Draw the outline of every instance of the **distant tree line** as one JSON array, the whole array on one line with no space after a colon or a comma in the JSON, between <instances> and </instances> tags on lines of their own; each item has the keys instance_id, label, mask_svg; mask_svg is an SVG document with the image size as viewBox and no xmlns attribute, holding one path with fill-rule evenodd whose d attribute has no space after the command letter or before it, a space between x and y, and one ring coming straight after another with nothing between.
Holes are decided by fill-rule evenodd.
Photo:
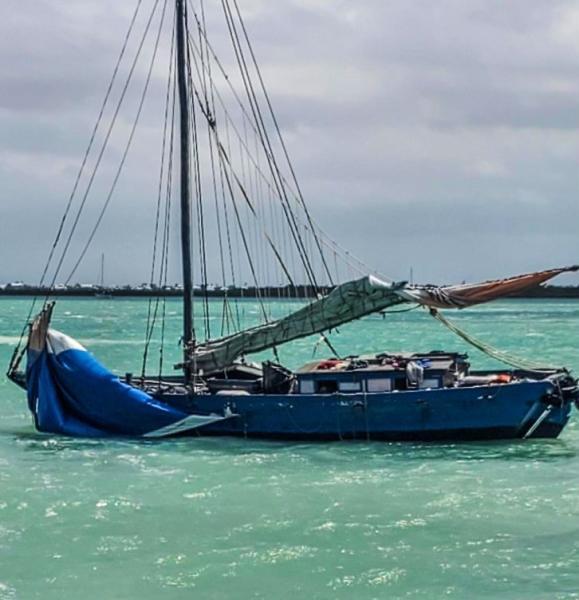
<instances>
[{"instance_id":1,"label":"distant tree line","mask_svg":"<svg viewBox=\"0 0 579 600\"><path fill-rule=\"evenodd\" d=\"M84 285L60 286L52 290L44 287L32 286L21 284L15 285L0 286L0 296L25 296L90 297L100 296L123 297L181 297L184 291L178 286L165 287L147 286L100 287ZM277 299L312 298L320 294L324 295L330 292L332 288L326 286L316 289L309 285L301 285L291 286L282 286L258 287L250 286L222 288L218 287L198 288L194 290L194 297L219 297L252 298ZM513 298L579 298L579 286L559 286L549 285L529 288L511 296Z\"/></svg>"}]
</instances>

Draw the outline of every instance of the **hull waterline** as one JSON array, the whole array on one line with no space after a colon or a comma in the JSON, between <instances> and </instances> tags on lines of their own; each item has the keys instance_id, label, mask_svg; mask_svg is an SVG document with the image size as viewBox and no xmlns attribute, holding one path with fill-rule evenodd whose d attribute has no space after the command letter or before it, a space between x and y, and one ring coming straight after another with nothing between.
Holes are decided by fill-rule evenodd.
<instances>
[{"instance_id":1,"label":"hull waterline","mask_svg":"<svg viewBox=\"0 0 579 600\"><path fill-rule=\"evenodd\" d=\"M197 429L190 434L202 436L230 436L265 439L315 441L336 440L427 441L451 441L505 439L540 438L556 438L568 422L571 411L571 403L554 406L532 432L531 430L548 408L544 401L552 390L550 382L532 382L519 384L475 387L466 389L423 390L382 394L333 394L325 396L252 395L242 396L211 395L191 397L191 405L196 413L209 414L234 413L234 418Z\"/></svg>"},{"instance_id":2,"label":"hull waterline","mask_svg":"<svg viewBox=\"0 0 579 600\"><path fill-rule=\"evenodd\" d=\"M239 364L226 372L196 378L191 386L182 377L121 379L103 366L80 344L64 334L46 328L47 322L38 320L32 328L28 345L27 368L24 380L13 373L13 379L26 387L29 407L39 431L81 437L166 437L175 435L230 436L279 440L364 440L413 441L548 438L556 438L568 422L573 402L579 398L578 383L565 370L533 375L526 371L471 372L465 355L440 352L405 356L383 354L361 358L312 362L294 373L270 362L260 366Z\"/></svg>"}]
</instances>

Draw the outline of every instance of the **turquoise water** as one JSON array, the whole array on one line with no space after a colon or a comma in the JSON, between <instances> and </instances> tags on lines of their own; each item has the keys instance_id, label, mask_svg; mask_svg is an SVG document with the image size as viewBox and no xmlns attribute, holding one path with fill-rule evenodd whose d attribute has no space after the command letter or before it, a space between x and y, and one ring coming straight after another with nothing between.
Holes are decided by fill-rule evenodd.
<instances>
[{"instance_id":1,"label":"turquoise water","mask_svg":"<svg viewBox=\"0 0 579 600\"><path fill-rule=\"evenodd\" d=\"M35 434L21 392L2 378L0 386L0 599L251 598L453 598L558 599L579 598L579 439L578 414L558 440L459 444L395 444L373 443L285 444L221 439L183 439L158 442L76 440ZM568 365L579 372L579 301L506 301L455 314L455 320L475 335L522 356ZM53 325L78 338L106 364L122 372L139 372L147 300L60 300ZM331 340L344 354L384 350L466 349L463 343L421 311L371 318L343 328ZM0 300L0 364L7 364L30 300L4 298ZM179 302L168 302L166 365L178 360ZM292 367L311 359L316 340L304 340L284 350L281 358ZM260 318L256 305L245 301L239 308L247 323ZM470 355L476 366L494 364L474 350ZM216 301L211 327L219 329ZM158 354L154 343L151 364L156 366ZM316 356L326 356L326 348L319 346ZM272 304L273 315L285 307Z\"/></svg>"}]
</instances>

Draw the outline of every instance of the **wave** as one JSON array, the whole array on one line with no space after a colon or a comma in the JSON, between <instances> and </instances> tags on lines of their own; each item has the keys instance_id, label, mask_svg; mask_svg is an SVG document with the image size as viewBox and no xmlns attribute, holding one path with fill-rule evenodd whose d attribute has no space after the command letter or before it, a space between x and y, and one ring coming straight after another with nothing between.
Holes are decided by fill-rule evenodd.
<instances>
[{"instance_id":1,"label":"wave","mask_svg":"<svg viewBox=\"0 0 579 600\"><path fill-rule=\"evenodd\" d=\"M112 345L144 345L144 339L125 339L121 338L115 339L88 338L78 338L78 340L81 344L85 346Z\"/></svg>"},{"instance_id":2,"label":"wave","mask_svg":"<svg viewBox=\"0 0 579 600\"><path fill-rule=\"evenodd\" d=\"M79 338L79 342L85 346L112 345L143 345L143 339L111 339L89 338ZM0 346L4 345L9 346L16 346L21 339L17 336L0 336Z\"/></svg>"},{"instance_id":3,"label":"wave","mask_svg":"<svg viewBox=\"0 0 579 600\"><path fill-rule=\"evenodd\" d=\"M0 336L0 345L16 346L20 340L19 336Z\"/></svg>"}]
</instances>

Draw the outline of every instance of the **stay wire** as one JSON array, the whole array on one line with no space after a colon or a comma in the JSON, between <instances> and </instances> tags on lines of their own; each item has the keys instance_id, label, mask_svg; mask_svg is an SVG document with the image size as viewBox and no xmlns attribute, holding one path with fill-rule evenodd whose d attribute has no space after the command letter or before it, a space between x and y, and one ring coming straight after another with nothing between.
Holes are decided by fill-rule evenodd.
<instances>
[{"instance_id":1,"label":"stay wire","mask_svg":"<svg viewBox=\"0 0 579 600\"><path fill-rule=\"evenodd\" d=\"M101 106L96 122L94 126L78 172L62 218L59 225L57 232L39 283L39 288L43 283L62 233L68 215L75 196L98 131L115 82L117 77L121 62L125 54L126 48L141 6L143 0L138 0L137 4L124 39L123 44Z\"/></svg>"},{"instance_id":2,"label":"stay wire","mask_svg":"<svg viewBox=\"0 0 579 600\"><path fill-rule=\"evenodd\" d=\"M256 122L263 146L268 150L266 154L275 185L287 219L288 224L302 262L307 273L310 284L317 290L316 279L307 256L303 242L300 235L295 216L292 211L283 185L280 185L279 178L280 173L279 168L275 160L273 151L253 86L248 70L230 8L227 0L221 0L230 36L252 113Z\"/></svg>"},{"instance_id":3,"label":"stay wire","mask_svg":"<svg viewBox=\"0 0 579 600\"><path fill-rule=\"evenodd\" d=\"M104 140L96 162L90 177L79 207L59 260L51 282L50 289L52 288L60 271L77 227L95 178L99 168L105 151L125 97L148 33L160 0L155 0L153 8L151 12L130 69Z\"/></svg>"},{"instance_id":4,"label":"stay wire","mask_svg":"<svg viewBox=\"0 0 579 600\"><path fill-rule=\"evenodd\" d=\"M210 80L210 86L212 91L220 102L225 118L224 120L226 129L231 125L240 143L244 148L247 158L257 170L260 176L265 182L270 189L273 189L271 183L267 179L265 175L261 170L252 156L250 151L246 143L237 129L227 110L224 102L215 86L214 82ZM216 124L215 116L209 112L203 111L211 127ZM196 46L194 41L190 39L192 48L197 54L201 54L199 50ZM223 192L224 186L223 175L220 171L220 176L222 192L222 197L224 197ZM234 287L235 285L234 270L232 267L232 276ZM230 168L233 171L233 166L229 160ZM228 245L230 250L230 239L228 239ZM253 131L257 131L251 123ZM193 62L197 67L197 61ZM200 27L199 20L197 25ZM245 111L243 114L248 115ZM226 217L226 224L228 222ZM198 70L198 76L200 76ZM206 41L207 39L204 35ZM200 103L202 102L198 99Z\"/></svg>"},{"instance_id":5,"label":"stay wire","mask_svg":"<svg viewBox=\"0 0 579 600\"><path fill-rule=\"evenodd\" d=\"M174 87L173 82L174 48L175 37L171 35L171 43L165 101L163 131L161 149L161 161L157 197L154 236L150 278L150 284L152 289L155 282L155 273L161 209L163 193L163 185L165 177L165 169L169 110L171 102L171 91ZM158 294L154 302L154 310L152 307L153 303L153 299L149 296L145 335L145 343L143 352L142 375L144 377L146 369L149 349L156 321L160 299ZM159 279L162 279L163 265L163 256L161 256L159 274ZM173 21L175 21L176 13L175 13ZM163 252L163 246L160 251ZM168 172L167 176L171 176Z\"/></svg>"},{"instance_id":6,"label":"stay wire","mask_svg":"<svg viewBox=\"0 0 579 600\"><path fill-rule=\"evenodd\" d=\"M164 167L165 169L165 161L167 142L168 121L171 96L171 92L173 88L173 69L175 58L174 53L175 39L174 34L171 38L171 45L169 59L169 67L167 81L165 102L163 131L161 153L161 162L157 198L155 222L153 251L152 258L150 278L150 284L154 283L158 237L163 190L163 184L165 176ZM174 20L178 17L175 12Z\"/></svg>"},{"instance_id":7,"label":"stay wire","mask_svg":"<svg viewBox=\"0 0 579 600\"><path fill-rule=\"evenodd\" d=\"M231 9L227 0L223 2L227 8L228 18L228 25L233 32L236 54L252 110L258 126L258 130L262 138L263 144L267 146L268 153L266 153L282 205L290 227L306 277L306 278L317 293L318 287L314 270L310 261L308 252L301 235L296 216L291 207L283 181L283 177L275 156L257 97L234 21Z\"/></svg>"},{"instance_id":8,"label":"stay wire","mask_svg":"<svg viewBox=\"0 0 579 600\"><path fill-rule=\"evenodd\" d=\"M164 252L163 256L164 260L164 265L163 282L166 287L168 278L169 252L172 195L174 170L174 152L176 100L177 94L177 85L176 78L174 78L173 87L173 94L171 124L171 134L169 148L169 156L168 175L166 185L165 222L165 227L163 244ZM163 368L164 350L166 323L166 309L167 299L164 294L162 310L159 355L159 382L160 382Z\"/></svg>"},{"instance_id":9,"label":"stay wire","mask_svg":"<svg viewBox=\"0 0 579 600\"><path fill-rule=\"evenodd\" d=\"M268 321L267 312L263 303L254 264L252 259L250 250L237 204L234 191L226 169L224 169L225 175L225 179L234 210L234 212L242 240L251 274L255 285L255 291L257 299L266 322ZM224 161L227 155L224 152L223 146L219 143L221 161Z\"/></svg>"},{"instance_id":10,"label":"stay wire","mask_svg":"<svg viewBox=\"0 0 579 600\"><path fill-rule=\"evenodd\" d=\"M236 287L236 278L233 257L233 249L230 220L227 204L227 198L225 188L225 167L221 159L219 159L219 164L220 182L222 203L224 212L224 217L226 228L226 238L228 246L229 260L229 264L231 275L232 284ZM241 321L239 307L239 303L236 299L235 306L235 314L237 321L237 330L241 330ZM230 138L228 124L226 119L225 124L227 146L230 147ZM240 253L235 253L238 258Z\"/></svg>"},{"instance_id":11,"label":"stay wire","mask_svg":"<svg viewBox=\"0 0 579 600\"><path fill-rule=\"evenodd\" d=\"M148 71L146 80L139 104L136 116L123 154L112 184L104 204L79 257L64 284L69 283L85 256L87 251L90 246L99 227L110 202L121 174L135 134L148 90L157 53L161 34L168 0L164 0L162 13L156 39L153 53Z\"/></svg>"},{"instance_id":12,"label":"stay wire","mask_svg":"<svg viewBox=\"0 0 579 600\"><path fill-rule=\"evenodd\" d=\"M210 327L209 300L208 295L207 256L206 244L203 194L201 178L197 116L194 95L190 93L191 115L191 132L193 144L194 168L194 174L197 200L196 204L197 214L198 236L202 282L205 338L209 340L211 336ZM185 26L187 45L187 72L189 83L190 92L196 92L193 82L191 67L191 53L189 41L190 37L188 24L187 11L185 7Z\"/></svg>"},{"instance_id":13,"label":"stay wire","mask_svg":"<svg viewBox=\"0 0 579 600\"><path fill-rule=\"evenodd\" d=\"M302 206L308 222L311 228L311 232L317 245L324 268L328 276L331 286L334 283L320 243L316 234L311 216L303 195L291 160L274 110L273 109L269 94L263 80L260 68L257 60L240 11L237 0L233 0L234 4L244 37L265 99L277 134L287 162L300 202Z\"/></svg>"},{"instance_id":14,"label":"stay wire","mask_svg":"<svg viewBox=\"0 0 579 600\"><path fill-rule=\"evenodd\" d=\"M218 195L213 142L211 130L211 124L207 120L207 128L214 199L215 214L217 229L220 267L221 271L222 285L224 289L223 312L221 334L223 336L225 329L229 330L228 292L225 271L225 265L221 217L218 204ZM201 51L201 67L204 97L205 97L208 112L215 120L215 100L212 84L211 61L209 57L209 52L206 44L204 44L201 30L198 26L199 45ZM206 30L206 24L204 2L200 0L201 14L203 25L203 30ZM207 76L211 85L207 86Z\"/></svg>"},{"instance_id":15,"label":"stay wire","mask_svg":"<svg viewBox=\"0 0 579 600\"><path fill-rule=\"evenodd\" d=\"M327 247L333 250L337 249L339 258L352 268L351 261L358 263L359 267L354 268L361 273L374 273L386 280L391 281L393 280L386 276L364 262L349 251L344 248L329 236L312 217L311 222L312 229L316 231L321 242ZM218 68L242 113L248 118L248 122L256 134L258 133L257 127L251 120L250 116L231 80L212 45L209 40L205 32L203 32L205 42L215 63ZM238 138L242 138L240 134L237 130L226 108L225 103L219 91L214 84L212 88L223 109L226 116L230 121L233 129ZM258 170L264 182L271 188L271 183L262 171ZM285 177L280 173L281 178L284 184L290 189L292 189ZM299 205L299 199L297 191L291 190L294 198ZM198 17L193 8L191 8L199 27L201 26ZM255 165L253 158L252 161Z\"/></svg>"},{"instance_id":16,"label":"stay wire","mask_svg":"<svg viewBox=\"0 0 579 600\"><path fill-rule=\"evenodd\" d=\"M204 95L204 104L198 97L199 102L202 106L202 112L206 118L208 129L211 170L213 181L215 212L217 222L219 245L220 261L223 284L225 288L224 309L228 303L228 291L226 285L225 265L222 238L223 238L218 196L221 196L224 208L224 216L229 254L229 263L232 261L230 230L225 197L225 191L223 179L223 173L219 169L220 192L217 191L214 156L215 151L212 136L212 128L216 119L215 108L215 84L212 79L209 52L206 48L207 64L205 64L202 48L203 40L207 46L207 38L202 35L201 25L195 12L196 21L200 40L199 47L195 44L193 37L189 34L189 43L194 66ZM209 79L211 104L210 105L206 90L207 86L207 75ZM231 272L232 282L235 288L235 270L231 264ZM234 299L237 314L239 314L237 299ZM201 63L201 69L195 56L198 55ZM224 311L224 315L228 315L231 311ZM239 318L237 328L239 330ZM221 98L218 99L223 104Z\"/></svg>"},{"instance_id":17,"label":"stay wire","mask_svg":"<svg viewBox=\"0 0 579 600\"><path fill-rule=\"evenodd\" d=\"M275 178L273 184L267 177L260 167L257 161L252 155L252 153L243 137L236 127L228 111L224 101L215 85L214 81L210 81L211 89L219 101L224 112L226 127L229 122L239 142L244 147L246 159L251 162L256 172L271 191L275 194L274 187L277 189L277 196L281 199L280 185ZM241 109L242 115L245 118L244 123L248 123L256 136L262 136L261 132L251 120L251 118L237 94L211 46L205 33L203 33L203 38L211 51L212 56L218 65ZM295 227L299 231L295 215L289 206L289 199L288 202L288 209L282 200L281 207L284 213L293 237L299 251L300 248L295 237L295 231L289 216L291 212ZM261 145L271 170L272 171L271 163L272 159L269 154L262 141ZM191 46L196 53L200 55L200 51L193 40L191 39ZM293 258L293 252L285 253L291 257L292 267L292 272L295 272L295 266ZM289 185L279 170L278 169L278 175L285 185ZM201 28L201 24L196 16L197 20L198 28ZM209 120L215 120L213 116L208 114ZM300 259L303 263L303 255L300 251ZM303 225L305 231L308 225ZM299 202L296 195L296 199L299 207ZM276 174L272 172L272 178ZM289 284L293 286L291 279ZM306 279L308 273L306 268Z\"/></svg>"},{"instance_id":18,"label":"stay wire","mask_svg":"<svg viewBox=\"0 0 579 600\"><path fill-rule=\"evenodd\" d=\"M262 233L265 237L268 243L291 285L295 285L291 274L290 274L284 261L273 241L267 232L263 229ZM232 175L246 203L254 217L258 217L255 208L252 203L242 182L234 171L231 170ZM228 156L221 142L217 138L218 149L224 160L229 165L231 164Z\"/></svg>"},{"instance_id":19,"label":"stay wire","mask_svg":"<svg viewBox=\"0 0 579 600\"><path fill-rule=\"evenodd\" d=\"M39 281L38 287L41 288L44 282L60 239L81 179L98 131L116 79L123 58L143 0L137 0L136 6L127 31L101 106L86 149L60 222ZM18 359L22 342L31 321L35 306L38 300L38 296L34 296L17 344L14 351L8 368L8 372L12 372ZM44 304L46 306L47 299L46 297Z\"/></svg>"},{"instance_id":20,"label":"stay wire","mask_svg":"<svg viewBox=\"0 0 579 600\"><path fill-rule=\"evenodd\" d=\"M205 110L202 100L194 87L193 87L193 93L200 107L202 113L212 126L212 130L215 137L215 141L219 151L220 156L224 157L227 164L230 168L230 171L238 186L246 203L255 217L257 218L257 214L242 182L234 171L230 160L227 153L220 140L215 126L215 122ZM287 270L284 263L271 238L266 231L262 231L266 238L276 257L281 264L291 284L293 285L293 281L291 276ZM253 274L257 288L259 287L255 272ZM230 185L230 180L227 184Z\"/></svg>"}]
</instances>

